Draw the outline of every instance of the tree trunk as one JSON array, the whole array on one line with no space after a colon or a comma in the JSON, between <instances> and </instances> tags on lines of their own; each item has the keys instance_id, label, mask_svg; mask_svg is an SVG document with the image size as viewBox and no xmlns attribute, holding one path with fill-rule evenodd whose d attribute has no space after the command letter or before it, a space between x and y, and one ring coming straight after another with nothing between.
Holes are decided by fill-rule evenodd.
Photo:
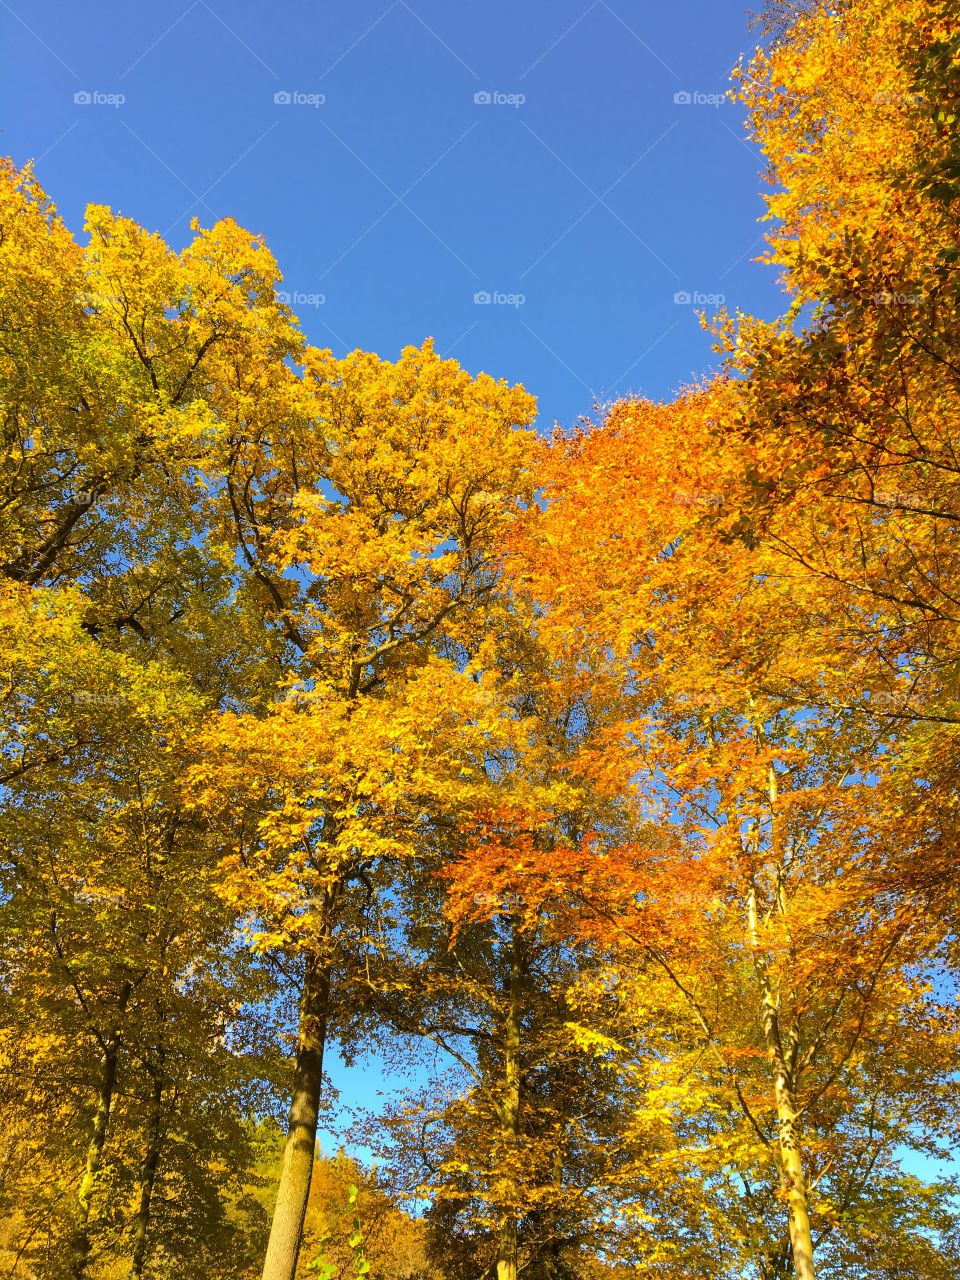
<instances>
[{"instance_id":1,"label":"tree trunk","mask_svg":"<svg viewBox=\"0 0 960 1280\"><path fill-rule=\"evenodd\" d=\"M788 1202L790 1243L796 1280L815 1280L812 1233L810 1223L807 1185L803 1169L797 1120L796 1077L799 1043L796 1027L791 1027L786 1035L780 1021L779 1001L773 990L765 961L758 948L755 954L762 983L764 1008L763 1017L766 1041L774 1067L774 1099L777 1113L782 1187ZM782 919L787 917L786 873L787 857L784 841L784 826L779 814L779 787L775 766L771 763L768 767L768 793L770 806L771 838L776 874L776 909ZM756 889L752 883L750 897L752 938L758 940Z\"/></svg>"},{"instance_id":2,"label":"tree trunk","mask_svg":"<svg viewBox=\"0 0 960 1280\"><path fill-rule=\"evenodd\" d=\"M754 955L754 965L760 987L761 999L760 1015L766 1044L774 1075L774 1101L777 1112L781 1183L788 1205L788 1221L795 1280L815 1280L812 1233L810 1224L807 1187L800 1149L793 1072L796 1055L795 1037L787 1036L786 1043L780 1020L778 995L771 981L765 957L760 949L755 885L751 882L747 900L748 936ZM782 887L779 894L782 903Z\"/></svg>"},{"instance_id":3,"label":"tree trunk","mask_svg":"<svg viewBox=\"0 0 960 1280\"><path fill-rule=\"evenodd\" d=\"M764 992L762 1017L769 1054L774 1070L774 1101L777 1112L781 1183L788 1205L788 1222L795 1280L815 1280L812 1233L810 1224L807 1185L803 1169L797 1121L797 1109L791 1069L786 1060L779 1018L768 987Z\"/></svg>"},{"instance_id":4,"label":"tree trunk","mask_svg":"<svg viewBox=\"0 0 960 1280\"><path fill-rule=\"evenodd\" d=\"M163 1074L164 1054L161 1049L154 1071L147 1145L141 1176L139 1205L134 1224L134 1246L130 1276L132 1280L141 1280L147 1255L147 1233L150 1220L152 1199L158 1171L162 1144L162 1120L164 1083Z\"/></svg>"},{"instance_id":5,"label":"tree trunk","mask_svg":"<svg viewBox=\"0 0 960 1280\"><path fill-rule=\"evenodd\" d=\"M81 1280L85 1275L91 1247L88 1228L96 1179L101 1167L115 1088L121 1038L120 1031L120 1018L124 1011L132 991L132 985L126 981L120 989L117 1007L117 1020L103 1042L103 1058L93 1128L87 1151L85 1170L78 1192L75 1224L70 1243L70 1269L74 1280Z\"/></svg>"},{"instance_id":6,"label":"tree trunk","mask_svg":"<svg viewBox=\"0 0 960 1280\"><path fill-rule=\"evenodd\" d=\"M522 1008L523 968L522 940L514 926L511 944L510 971L507 1010L504 1028L504 1085L501 1103L501 1134L505 1149L513 1151L518 1147L520 1132L520 1042ZM498 1242L497 1280L517 1280L518 1266L518 1224L515 1206L505 1207L501 1217Z\"/></svg>"},{"instance_id":7,"label":"tree trunk","mask_svg":"<svg viewBox=\"0 0 960 1280\"><path fill-rule=\"evenodd\" d=\"M497 1280L516 1280L518 1264L518 1241L517 1220L512 1211L508 1211L501 1219L498 1241Z\"/></svg>"},{"instance_id":8,"label":"tree trunk","mask_svg":"<svg viewBox=\"0 0 960 1280\"><path fill-rule=\"evenodd\" d=\"M783 1188L787 1198L789 1213L789 1228L795 1280L815 1280L812 1236L809 1215L807 1187L798 1140L796 1104L784 1069L779 1064L776 1071L774 1089L777 1112Z\"/></svg>"},{"instance_id":9,"label":"tree trunk","mask_svg":"<svg viewBox=\"0 0 960 1280\"><path fill-rule=\"evenodd\" d=\"M294 1083L276 1205L261 1280L294 1280L298 1259L313 1170L331 975L326 958L311 955L307 957L301 1001Z\"/></svg>"}]
</instances>

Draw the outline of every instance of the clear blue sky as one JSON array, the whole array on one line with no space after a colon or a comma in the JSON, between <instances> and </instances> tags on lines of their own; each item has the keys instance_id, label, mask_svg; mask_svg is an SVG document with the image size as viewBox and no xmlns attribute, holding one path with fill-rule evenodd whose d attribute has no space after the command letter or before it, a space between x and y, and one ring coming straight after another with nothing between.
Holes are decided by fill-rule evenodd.
<instances>
[{"instance_id":1,"label":"clear blue sky","mask_svg":"<svg viewBox=\"0 0 960 1280\"><path fill-rule=\"evenodd\" d=\"M265 237L279 260L308 338L339 353L361 346L389 357L429 335L467 367L523 382L540 400L542 426L571 422L598 400L630 390L663 397L711 365L710 345L690 305L674 302L676 292L725 295L727 303L769 316L783 307L773 271L750 262L760 250L760 157L744 139L742 113L731 104L714 105L739 54L754 43L743 5L729 0L677 0L669 5L620 0L351 0L347 3L162 0L146 6L111 0L85 6L56 0L0 0L2 152L37 162L39 176L78 233L86 202L103 202L183 245L194 213L206 224L227 213ZM474 302L476 293L514 295L512 301Z\"/></svg>"}]
</instances>

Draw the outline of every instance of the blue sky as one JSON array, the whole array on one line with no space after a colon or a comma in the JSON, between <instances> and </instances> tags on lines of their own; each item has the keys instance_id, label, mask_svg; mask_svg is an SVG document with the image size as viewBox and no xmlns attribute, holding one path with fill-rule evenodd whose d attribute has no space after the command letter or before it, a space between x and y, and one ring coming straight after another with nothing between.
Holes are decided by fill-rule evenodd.
<instances>
[{"instance_id":1,"label":"blue sky","mask_svg":"<svg viewBox=\"0 0 960 1280\"><path fill-rule=\"evenodd\" d=\"M679 0L667 6L621 0L353 0L348 4L235 0L162 0L146 7L108 0L86 7L55 0L0 0L4 73L0 90L1 148L19 162L36 159L39 176L78 233L87 201L106 203L183 245L192 214L207 224L226 214L267 237L310 341L339 353L361 346L389 357L428 336L467 367L523 382L540 399L542 427L573 421L596 401L629 391L664 397L709 367L713 358L692 306L674 294L724 295L728 305L771 316L783 307L774 272L751 261L760 251L760 157L745 139L740 108L720 100L737 57L754 43L743 5L722 0Z\"/></svg>"}]
</instances>

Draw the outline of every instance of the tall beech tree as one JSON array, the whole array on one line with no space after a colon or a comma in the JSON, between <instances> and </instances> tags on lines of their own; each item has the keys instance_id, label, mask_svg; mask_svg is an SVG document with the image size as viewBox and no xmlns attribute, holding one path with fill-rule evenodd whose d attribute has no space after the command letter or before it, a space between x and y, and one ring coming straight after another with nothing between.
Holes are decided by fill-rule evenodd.
<instances>
[{"instance_id":1,"label":"tall beech tree","mask_svg":"<svg viewBox=\"0 0 960 1280\"><path fill-rule=\"evenodd\" d=\"M496 589L501 533L518 503L531 495L526 474L531 397L482 375L474 380L427 345L406 350L395 365L358 352L339 362L324 352L307 351L298 419L236 419L230 466L211 498L262 601L265 615L284 640L287 695L265 716L218 719L205 741L210 765L200 772L204 802L216 808L218 793L242 796L249 783L254 818L228 862L224 892L268 922L255 935L257 946L291 950L302 958L302 985L298 1045L286 1149L264 1280L293 1280L312 1171L337 917L370 861L415 847L423 794L431 804L457 805L456 724L474 720L475 682L457 670L466 639L481 632Z\"/></svg>"},{"instance_id":2,"label":"tall beech tree","mask_svg":"<svg viewBox=\"0 0 960 1280\"><path fill-rule=\"evenodd\" d=\"M535 859L543 867L578 845L585 828L614 832L624 822L619 791L594 786L589 766L597 745L619 709L618 688L563 660L551 662L537 640L535 618L512 600L470 663L497 703L484 735L462 740L483 783L455 825L444 823L391 887L371 947L365 1015L415 1041L419 1036L442 1049L465 1091L452 1091L449 1081L426 1088L392 1114L387 1130L395 1149L376 1130L368 1140L404 1165L408 1195L431 1200L434 1228L468 1241L477 1266L502 1280L564 1273L599 1257L608 1234L605 1220L617 1177L615 1055L628 1052L589 1021L604 1016L598 1001L582 1020L579 987L602 967L601 948L574 944L564 922L568 911L560 886L529 903L513 892L501 894L486 873L499 860ZM607 999L606 1023L615 1018L615 1002Z\"/></svg>"},{"instance_id":3,"label":"tall beech tree","mask_svg":"<svg viewBox=\"0 0 960 1280\"><path fill-rule=\"evenodd\" d=\"M643 960L659 964L699 1025L711 1071L721 1064L747 1125L743 1172L753 1178L750 1131L779 1166L790 1231L790 1257L797 1277L814 1276L814 1241L837 1228L827 1189L836 1158L817 1164L813 1152L828 1152L840 1119L817 1109L821 1089L834 1106L842 1086L849 1090L844 1135L867 1123L883 1074L862 1086L856 1079L860 1057L890 1023L924 1016L925 980L916 969L937 941L887 875L903 855L889 823L897 802L896 734L836 696L840 680L857 669L828 653L816 621L833 613L829 589L744 526L752 479L740 448L709 448L738 406L738 388L722 382L684 397L676 407L625 404L615 407L601 429L557 440L542 469L549 504L531 517L530 543L518 543L519 580L550 605L542 630L565 648L572 633L585 650L619 655L631 693L628 728L642 809L660 817L666 841L628 854L617 871L582 863L577 894L605 928L620 928ZM905 1037L900 1069L890 1051L888 1113L897 1114L900 1070L910 1074L912 1057L942 1064L927 1083L934 1114L954 1029L932 1000L928 1011L940 1028L928 1045ZM712 993L728 1008L734 990L750 1001L759 1041L731 1044L716 1030ZM769 1062L768 1100L759 1102L754 1071L745 1087L737 1055L757 1053ZM819 1186L826 1217L814 1226L819 1210L810 1183ZM716 951L716 935L728 929L728 951ZM772 1109L776 1137L766 1126Z\"/></svg>"},{"instance_id":4,"label":"tall beech tree","mask_svg":"<svg viewBox=\"0 0 960 1280\"><path fill-rule=\"evenodd\" d=\"M308 352L275 294L277 269L261 243L226 221L175 256L159 238L99 207L88 211L89 246L78 249L31 175L3 168L5 351L2 372L8 436L6 577L42 593L71 580L84 592L83 628L109 651L182 668L216 704L267 707L290 681L351 701L380 691L434 652L452 648L493 587L499 523L518 498L529 496L522 476L531 398L482 376L474 380L426 347L391 366L359 353L339 363L323 352ZM9 778L54 763L41 733L28 745L11 735ZM307 966L308 1007L326 982L312 959Z\"/></svg>"},{"instance_id":5,"label":"tall beech tree","mask_svg":"<svg viewBox=\"0 0 960 1280\"><path fill-rule=\"evenodd\" d=\"M955 932L956 898L949 849L956 840L957 779L948 761L958 716L957 654L957 437L960 414L957 338L957 39L955 15L942 3L918 2L894 11L869 3L814 7L744 69L741 93L778 189L770 197L769 261L780 266L797 308L806 303L813 315L802 329L794 316L773 327L744 318L717 326L722 346L740 383L741 410L735 436L764 446L763 480L743 507L744 526L758 531L790 566L822 581L833 596L819 623L845 668L856 670L845 696L886 731L897 729L901 742L898 813L911 830L897 874L908 891L921 896L943 933ZM936 796L936 817L926 797Z\"/></svg>"},{"instance_id":6,"label":"tall beech tree","mask_svg":"<svg viewBox=\"0 0 960 1280\"><path fill-rule=\"evenodd\" d=\"M580 625L595 645L617 645L638 682L648 681L656 712L680 702L708 759L718 723L733 714L749 735L761 732L772 704L795 725L832 724L847 757L838 771L874 783L851 814L844 868L862 929L874 907L906 934L926 907L927 931L912 953L943 957L938 941L954 931L955 905L947 853L956 830L956 778L949 763L956 704L954 623L955 449L956 31L945 6L920 2L895 12L870 3L791 5L770 49L759 53L743 74L742 93L778 190L768 199L775 229L768 260L780 264L795 302L784 322L761 324L744 317L715 326L734 378L685 394L672 406L617 405L599 435L560 446L560 502L540 522L547 561L531 559L533 590L551 602L555 628ZM695 793L698 775L689 765L673 783L679 795ZM722 792L723 770L703 783ZM803 306L812 306L812 321L798 329Z\"/></svg>"},{"instance_id":7,"label":"tall beech tree","mask_svg":"<svg viewBox=\"0 0 960 1280\"><path fill-rule=\"evenodd\" d=\"M216 416L238 367L279 395L298 380L284 362L301 343L288 312L275 298L276 266L257 240L226 221L177 256L156 236L100 207L88 209L86 248L75 243L30 171L0 166L0 387L4 430L0 588L4 721L2 741L4 912L17 945L5 955L13 1105L28 1107L11 1148L34 1181L11 1193L12 1212L26 1215L16 1254L38 1266L36 1248L47 1248L44 1265L84 1272L105 1220L130 1243L135 1270L143 1270L158 1233L166 1235L171 1269L203 1255L203 1220L213 1229L224 1179L211 1154L231 1127L235 1139L229 1163L244 1165L240 1114L215 1134L200 1121L215 1087L240 1100L259 1073L258 1098L267 1106L265 1060L250 1039L247 1076L221 1045L246 997L229 985L246 967L232 964L230 913L215 911L201 928L205 877L211 869L201 823L186 817L172 784L189 759L181 735L208 706L253 704L270 688L277 662L269 632L201 515L205 471L219 475ZM179 1158L182 1209L178 1233L170 1224L166 1191ZM27 1119L31 1096L50 1121L45 1143ZM166 1139L175 1098L181 1137ZM38 1026L25 1026L31 999L38 1000ZM55 1105L49 1091L57 1079L65 1090ZM183 1060L189 1045L203 1066Z\"/></svg>"}]
</instances>

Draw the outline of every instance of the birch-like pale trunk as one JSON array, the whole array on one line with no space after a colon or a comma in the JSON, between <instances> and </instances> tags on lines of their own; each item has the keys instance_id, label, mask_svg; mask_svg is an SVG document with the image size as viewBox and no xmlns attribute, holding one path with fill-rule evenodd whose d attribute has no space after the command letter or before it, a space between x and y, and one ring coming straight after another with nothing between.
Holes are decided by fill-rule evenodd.
<instances>
[{"instance_id":1,"label":"birch-like pale trunk","mask_svg":"<svg viewBox=\"0 0 960 1280\"><path fill-rule=\"evenodd\" d=\"M816 1280L807 1183L802 1160L794 1077L797 1047L793 1036L785 1036L780 1017L779 995L774 989L767 963L760 944L756 885L751 877L747 905L748 935L761 994L760 1013L766 1047L773 1071L773 1098L777 1116L778 1144L781 1184L788 1206L788 1223L795 1280ZM786 914L786 893L782 873L782 835L779 829L777 810L778 793L776 774L771 765L768 774L768 791L771 810L771 830L777 873L776 912L782 916Z\"/></svg>"},{"instance_id":2,"label":"birch-like pale trunk","mask_svg":"<svg viewBox=\"0 0 960 1280\"><path fill-rule=\"evenodd\" d=\"M326 956L309 955L306 960L300 1007L295 1072L277 1199L261 1280L294 1280L298 1261L313 1172L329 1002L330 970Z\"/></svg>"}]
</instances>

